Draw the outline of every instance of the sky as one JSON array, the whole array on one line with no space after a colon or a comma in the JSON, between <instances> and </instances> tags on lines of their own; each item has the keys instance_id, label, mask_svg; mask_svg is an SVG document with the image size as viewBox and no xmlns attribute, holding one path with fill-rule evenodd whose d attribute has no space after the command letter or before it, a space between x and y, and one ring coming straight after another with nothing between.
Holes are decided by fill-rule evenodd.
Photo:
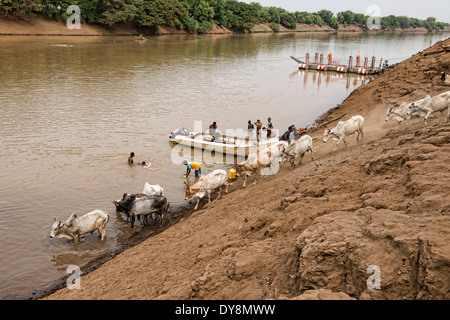
<instances>
[{"instance_id":1,"label":"sky","mask_svg":"<svg viewBox=\"0 0 450 320\"><path fill-rule=\"evenodd\" d=\"M358 0L311 0L307 1L303 0L239 0L247 3L254 2L258 2L263 6L272 6L284 8L290 12L300 11L315 12L325 9L329 10L336 14L341 11L350 10L357 13L363 13L369 15L373 15L367 11L370 6L377 6L380 12L380 16L387 16L392 14L398 16L402 15L415 18L424 19L431 16L437 18L437 21L450 22L450 0Z\"/></svg>"}]
</instances>

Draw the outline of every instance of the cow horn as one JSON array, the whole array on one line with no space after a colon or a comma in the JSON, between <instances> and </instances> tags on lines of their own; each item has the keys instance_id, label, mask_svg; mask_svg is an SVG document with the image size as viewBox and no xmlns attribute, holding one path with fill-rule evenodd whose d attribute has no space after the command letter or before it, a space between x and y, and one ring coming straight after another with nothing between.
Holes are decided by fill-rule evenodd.
<instances>
[{"instance_id":1,"label":"cow horn","mask_svg":"<svg viewBox=\"0 0 450 320\"><path fill-rule=\"evenodd\" d=\"M189 189L190 186L184 181L183 182Z\"/></svg>"}]
</instances>

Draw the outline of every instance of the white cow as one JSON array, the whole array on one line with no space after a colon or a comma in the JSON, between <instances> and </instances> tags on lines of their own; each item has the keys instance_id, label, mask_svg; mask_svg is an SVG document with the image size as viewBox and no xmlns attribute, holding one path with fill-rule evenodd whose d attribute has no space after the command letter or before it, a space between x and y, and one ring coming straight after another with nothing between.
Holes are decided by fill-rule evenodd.
<instances>
[{"instance_id":1,"label":"white cow","mask_svg":"<svg viewBox=\"0 0 450 320\"><path fill-rule=\"evenodd\" d=\"M358 133L357 137L357 141L361 140L362 142L363 136L363 129L364 119L361 115L357 115L345 121L339 121L336 127L330 130L325 129L324 133L323 142L326 143L330 138L336 141L336 146L334 150L338 148L339 143L342 141L344 142L345 146L348 146L345 140L346 136L353 134L356 132Z\"/></svg>"},{"instance_id":2,"label":"white cow","mask_svg":"<svg viewBox=\"0 0 450 320\"><path fill-rule=\"evenodd\" d=\"M400 123L406 120L406 125L408 125L408 121L411 117L411 116L407 114L407 112L411 103L403 102L402 102L400 106L389 106L388 104L385 121L387 122L393 119L397 121L397 125L396 127L397 129L400 124Z\"/></svg>"},{"instance_id":3,"label":"white cow","mask_svg":"<svg viewBox=\"0 0 450 320\"><path fill-rule=\"evenodd\" d=\"M418 116L418 117L427 115L422 110L414 111L410 114L408 114L409 107L413 103L409 102L403 102L399 105L395 106L388 106L386 114L386 118L385 121L387 122L393 119L397 120L397 124L396 129L398 128L401 122L406 121L406 125L408 125L408 121L410 120L412 116ZM424 100L423 99L416 101L418 102L422 100Z\"/></svg>"},{"instance_id":4,"label":"white cow","mask_svg":"<svg viewBox=\"0 0 450 320\"><path fill-rule=\"evenodd\" d=\"M219 188L219 192L218 199L221 195L221 189L223 185L227 186L225 192L228 193L228 185L227 178L228 180L227 171L219 169L201 177L194 185L190 186L186 183L186 192L185 201L194 197L198 200L193 210L197 210L200 200L207 195L210 203L211 201L211 194L215 189Z\"/></svg>"},{"instance_id":5,"label":"white cow","mask_svg":"<svg viewBox=\"0 0 450 320\"><path fill-rule=\"evenodd\" d=\"M163 195L164 189L159 185L150 185L147 181L144 186L144 188L142 192L143 193L147 195Z\"/></svg>"},{"instance_id":6,"label":"white cow","mask_svg":"<svg viewBox=\"0 0 450 320\"><path fill-rule=\"evenodd\" d=\"M255 175L254 184L256 184L256 177L258 173L269 175L277 173L279 168L279 163L281 160L281 158L289 144L287 141L279 141L279 142L268 147L262 150L258 154L252 153L250 154L245 162L236 165L236 171L238 176L244 174L244 181L243 188L245 188L247 182L248 176Z\"/></svg>"},{"instance_id":7,"label":"white cow","mask_svg":"<svg viewBox=\"0 0 450 320\"><path fill-rule=\"evenodd\" d=\"M92 233L96 230L98 230L101 236L101 240L103 241L106 235L105 226L109 220L109 216L107 212L100 210L95 210L88 213L79 218L78 219L76 213L72 213L66 222L62 223L55 218L50 235L51 239L55 237L60 238L67 237L65 238L73 239L75 244L77 244L80 236L87 233Z\"/></svg>"},{"instance_id":8,"label":"white cow","mask_svg":"<svg viewBox=\"0 0 450 320\"><path fill-rule=\"evenodd\" d=\"M311 160L314 160L313 154L312 143L312 138L308 135L303 135L302 137L296 140L293 140L285 150L282 158L283 162L288 160L291 164L290 169L293 169L295 165L295 160L300 156L300 164L304 156L307 151L311 151Z\"/></svg>"},{"instance_id":9,"label":"white cow","mask_svg":"<svg viewBox=\"0 0 450 320\"><path fill-rule=\"evenodd\" d=\"M427 121L431 114L440 111L441 113L447 110L447 116L446 121L449 121L450 117L450 91L448 91L437 95L432 98L428 95L425 98L412 103L409 107L407 114L412 114L415 112L419 112L426 113L424 120L424 126L427 126Z\"/></svg>"},{"instance_id":10,"label":"white cow","mask_svg":"<svg viewBox=\"0 0 450 320\"><path fill-rule=\"evenodd\" d=\"M257 160L260 163L261 167L273 166L275 162L281 162L281 158L289 144L287 141L278 141L278 142L267 147L258 152L257 156Z\"/></svg>"}]
</instances>

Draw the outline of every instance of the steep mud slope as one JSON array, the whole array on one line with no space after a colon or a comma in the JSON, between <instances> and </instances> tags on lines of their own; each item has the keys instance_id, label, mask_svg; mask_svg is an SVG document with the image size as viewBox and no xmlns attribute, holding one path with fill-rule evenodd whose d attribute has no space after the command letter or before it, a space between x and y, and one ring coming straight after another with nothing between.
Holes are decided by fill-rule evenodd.
<instances>
[{"instance_id":1,"label":"steep mud slope","mask_svg":"<svg viewBox=\"0 0 450 320\"><path fill-rule=\"evenodd\" d=\"M412 120L407 128L403 123L397 130L392 123L385 124L384 115L387 103L416 100L427 94L433 95L448 89L439 80L441 70L450 68L450 53L446 50L447 40L401 63L397 67L357 90L338 108L323 117L327 121L345 115L361 114L367 119L365 141L356 145L355 136L348 138L349 147L332 151L334 143L322 144L321 139L322 130L311 131L316 152L314 162L307 155L301 164L291 171L285 163L277 175L258 179L257 184L243 189L241 179L233 184L231 193L200 207L198 211L165 231L120 254L96 270L82 277L81 290L62 289L47 298L52 299L346 299L450 299L450 293L450 160L450 127L444 123L446 117L438 114L424 129L422 119ZM371 265L379 271L381 288L372 290L367 287L368 269Z\"/></svg>"}]
</instances>

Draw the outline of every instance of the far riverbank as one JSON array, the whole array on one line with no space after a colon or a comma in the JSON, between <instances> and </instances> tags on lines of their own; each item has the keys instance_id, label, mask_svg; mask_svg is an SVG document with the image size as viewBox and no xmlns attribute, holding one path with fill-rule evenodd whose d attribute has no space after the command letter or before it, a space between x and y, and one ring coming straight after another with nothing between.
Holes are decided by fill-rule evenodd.
<instances>
[{"instance_id":1,"label":"far riverbank","mask_svg":"<svg viewBox=\"0 0 450 320\"><path fill-rule=\"evenodd\" d=\"M49 36L134 36L141 34L147 36L158 35L189 34L189 32L172 27L158 26L157 31L153 29L139 27L129 23L118 24L111 27L100 25L81 24L81 29L69 29L64 22L53 20L40 16L35 16L20 20L14 21L0 19L0 35L7 36L34 36L38 35ZM279 32L283 33L288 32L359 32L361 33L366 32L360 26L350 25L344 26L342 25L336 30L327 25L321 26L317 25L297 24L296 29L289 29L279 25ZM231 34L235 33L234 31L214 23L213 28L204 32L207 34ZM256 25L247 32L254 33L272 33L274 32L268 23ZM406 29L400 29L393 31L374 31L376 32L415 33L429 33L426 28L410 28ZM446 27L442 32L450 32L450 27Z\"/></svg>"}]
</instances>

